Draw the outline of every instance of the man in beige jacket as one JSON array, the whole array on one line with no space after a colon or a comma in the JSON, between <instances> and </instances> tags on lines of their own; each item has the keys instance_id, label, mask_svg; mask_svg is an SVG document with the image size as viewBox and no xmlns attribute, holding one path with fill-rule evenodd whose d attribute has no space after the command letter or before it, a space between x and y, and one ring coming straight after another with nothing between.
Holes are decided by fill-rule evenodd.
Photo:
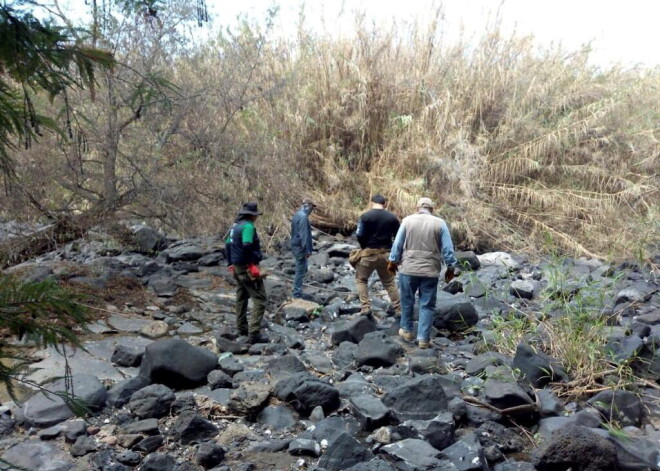
<instances>
[{"instance_id":1,"label":"man in beige jacket","mask_svg":"<svg viewBox=\"0 0 660 471\"><path fill-rule=\"evenodd\" d=\"M404 218L398 231L389 258L388 269L392 272L399 271L399 280L401 304L401 318L399 335L409 341L414 340L413 327L413 310L416 292L419 292L420 307L417 340L420 348L428 348L430 344L430 330L434 319L437 288L442 259L448 266L444 281L449 282L454 276L454 268L457 264L452 241L447 224L443 219L433 215L434 204L430 198L420 198L417 204L417 213Z\"/></svg>"}]
</instances>

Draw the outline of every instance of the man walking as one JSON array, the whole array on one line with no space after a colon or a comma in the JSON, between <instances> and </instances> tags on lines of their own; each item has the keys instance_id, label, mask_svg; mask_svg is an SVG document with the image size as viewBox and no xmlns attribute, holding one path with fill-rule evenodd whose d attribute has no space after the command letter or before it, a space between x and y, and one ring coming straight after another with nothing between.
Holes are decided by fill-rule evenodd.
<instances>
[{"instance_id":1,"label":"man walking","mask_svg":"<svg viewBox=\"0 0 660 471\"><path fill-rule=\"evenodd\" d=\"M413 310L416 292L419 292L420 307L417 339L419 348L430 348L430 329L433 322L437 292L437 286L442 259L447 266L445 282L449 282L454 276L454 269L457 264L452 241L447 224L444 220L433 215L434 204L431 198L419 198L417 205L417 213L404 218L396 236L389 259L388 268L394 274L399 268L399 279L401 303L402 310L399 335L410 342L415 338L413 332Z\"/></svg>"},{"instance_id":2,"label":"man walking","mask_svg":"<svg viewBox=\"0 0 660 471\"><path fill-rule=\"evenodd\" d=\"M386 210L386 199L381 195L374 195L371 199L371 209L362 215L359 219L357 229L357 238L361 246L360 259L356 266L356 284L361 306L361 314L366 315L371 314L371 304L368 291L368 281L371 274L376 271L383 286L386 290L390 299L391 308L397 316L400 312L400 297L394 279L394 274L388 271L388 255L392 247L392 242L399 229L400 224L398 218L392 213Z\"/></svg>"},{"instance_id":3,"label":"man walking","mask_svg":"<svg viewBox=\"0 0 660 471\"><path fill-rule=\"evenodd\" d=\"M262 258L260 241L254 224L258 216L262 214L258 210L257 203L244 203L226 241L229 269L233 274L237 282L236 301L235 309L238 334L242 336L248 335L248 343L262 343L269 340L261 334L261 323L266 307L267 297L263 279L258 265ZM253 298L253 311L248 325L247 311L249 298Z\"/></svg>"},{"instance_id":4,"label":"man walking","mask_svg":"<svg viewBox=\"0 0 660 471\"><path fill-rule=\"evenodd\" d=\"M304 198L302 205L294 215L291 222L291 247L292 253L295 259L295 275L292 294L292 298L301 298L303 281L308 269L308 259L313 250L313 246L309 216L316 207L316 205L310 198Z\"/></svg>"}]
</instances>

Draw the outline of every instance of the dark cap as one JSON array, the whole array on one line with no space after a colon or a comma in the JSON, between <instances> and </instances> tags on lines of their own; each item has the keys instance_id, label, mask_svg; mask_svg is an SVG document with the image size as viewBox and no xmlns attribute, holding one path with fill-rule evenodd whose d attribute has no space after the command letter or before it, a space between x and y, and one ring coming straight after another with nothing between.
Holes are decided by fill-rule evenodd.
<instances>
[{"instance_id":1,"label":"dark cap","mask_svg":"<svg viewBox=\"0 0 660 471\"><path fill-rule=\"evenodd\" d=\"M310 205L313 207L317 207L317 204L310 198L304 198L302 202L303 205Z\"/></svg>"},{"instance_id":2,"label":"dark cap","mask_svg":"<svg viewBox=\"0 0 660 471\"><path fill-rule=\"evenodd\" d=\"M372 196L371 201L373 203L383 205L386 203L386 198L383 196L379 194L375 194L377 195Z\"/></svg>"},{"instance_id":3,"label":"dark cap","mask_svg":"<svg viewBox=\"0 0 660 471\"><path fill-rule=\"evenodd\" d=\"M241 215L252 215L257 216L262 214L262 213L258 211L258 207L256 202L251 202L247 203L244 203L241 209L238 214Z\"/></svg>"}]
</instances>

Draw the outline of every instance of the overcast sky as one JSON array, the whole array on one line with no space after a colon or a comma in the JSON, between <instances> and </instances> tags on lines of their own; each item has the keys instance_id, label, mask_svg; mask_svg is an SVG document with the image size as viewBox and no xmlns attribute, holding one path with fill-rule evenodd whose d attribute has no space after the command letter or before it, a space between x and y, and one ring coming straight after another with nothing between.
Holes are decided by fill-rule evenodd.
<instances>
[{"instance_id":1,"label":"overcast sky","mask_svg":"<svg viewBox=\"0 0 660 471\"><path fill-rule=\"evenodd\" d=\"M423 21L428 18L433 5L441 5L444 15L443 31L446 39L458 37L460 28L464 29L464 36L471 37L480 32L489 21L493 21L498 11L503 31L509 33L533 34L541 44L560 43L569 50L579 49L581 45L590 42L593 49L592 60L598 65L609 65L614 62L630 65L641 63L652 66L660 64L660 0L445 0L441 2L426 0L306 0L206 0L216 25L232 23L240 13L254 19L265 18L267 9L275 4L279 5L279 13L276 22L277 33L285 35L295 32L301 5L305 4L306 24L312 29L334 35L346 35L351 33L355 11L363 11L374 23L389 23L393 18L402 21L418 18Z\"/></svg>"}]
</instances>

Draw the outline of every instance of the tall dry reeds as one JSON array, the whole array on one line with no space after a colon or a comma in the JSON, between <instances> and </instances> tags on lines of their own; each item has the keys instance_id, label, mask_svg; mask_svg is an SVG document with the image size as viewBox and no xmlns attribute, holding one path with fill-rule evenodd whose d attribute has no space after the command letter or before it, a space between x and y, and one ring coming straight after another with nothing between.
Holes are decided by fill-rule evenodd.
<instances>
[{"instance_id":1,"label":"tall dry reeds","mask_svg":"<svg viewBox=\"0 0 660 471\"><path fill-rule=\"evenodd\" d=\"M556 247L573 254L607 257L646 256L660 238L657 220L660 110L660 70L592 67L587 50L568 52L559 48L539 49L531 37L504 37L496 26L489 28L478 41L442 42L442 15L436 14L427 28L416 24L378 29L357 18L353 38L335 39L306 31L303 24L295 41L270 40L269 32L245 23L166 65L161 71L178 89L167 122L145 112L142 125L125 138L148 142L139 132L168 132L168 140L158 151L158 169L151 169L148 195L132 201L132 214L145 214L138 206L148 205L161 222L182 235L224 232L242 201L257 200L266 211L262 223L276 241L288 235L288 219L303 195L312 195L323 204L315 219L322 226L350 229L374 192L388 196L391 208L402 217L412 212L417 197L429 196L439 203L437 212L449 222L459 248L541 251ZM54 194L65 201L68 192L60 187ZM136 174L135 168L122 169L127 176Z\"/></svg>"}]
</instances>

